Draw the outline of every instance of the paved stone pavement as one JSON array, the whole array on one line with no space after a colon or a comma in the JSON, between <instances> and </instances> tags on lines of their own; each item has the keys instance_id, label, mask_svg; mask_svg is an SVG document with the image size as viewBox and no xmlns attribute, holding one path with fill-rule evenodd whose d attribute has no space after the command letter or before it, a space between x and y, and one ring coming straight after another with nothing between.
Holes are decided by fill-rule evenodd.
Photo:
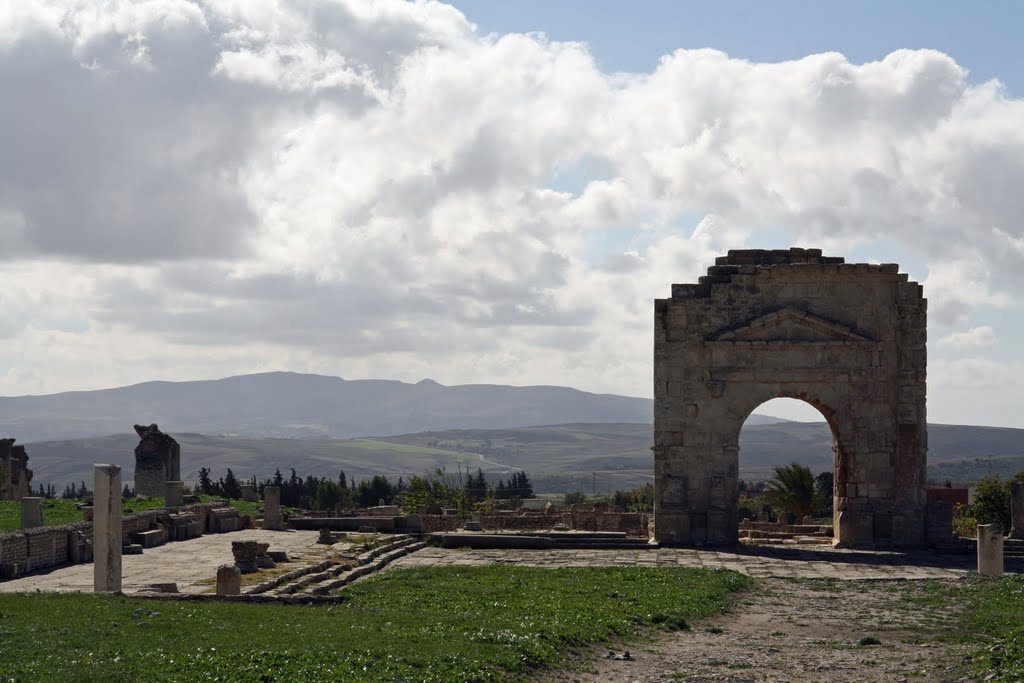
<instances>
[{"instance_id":1,"label":"paved stone pavement","mask_svg":"<svg viewBox=\"0 0 1024 683\"><path fill-rule=\"evenodd\" d=\"M390 565L389 569L429 566L466 566L496 564L514 564L549 567L618 566L678 566L731 569L755 577L803 578L852 580L895 579L948 579L962 576L977 567L974 555L947 555L923 552L915 553L774 547L745 548L732 552L717 550L667 549L647 550L466 550L429 547L400 559ZM1024 572L1024 561L1007 559L1007 572Z\"/></svg>"},{"instance_id":2,"label":"paved stone pavement","mask_svg":"<svg viewBox=\"0 0 1024 683\"><path fill-rule=\"evenodd\" d=\"M514 564L549 567L612 566L680 566L732 569L753 577L863 579L947 579L962 576L975 568L975 555L946 555L930 553L911 553L761 546L740 549L736 551L675 549L637 550L465 550L428 547L393 562L387 569L427 566L467 566L493 564ZM217 566L232 561L231 542L235 540L255 540L270 543L271 550L286 550L293 561L281 566L288 571L319 562L337 549L316 543L319 533L312 531L268 531L252 529L228 534L213 534L148 550L141 555L123 556L123 592L134 593L154 582L176 582L182 593L212 592ZM92 592L93 563L69 566L0 583L0 593L43 591L70 592ZM1024 572L1024 560L1007 559L1007 572Z\"/></svg>"},{"instance_id":3,"label":"paved stone pavement","mask_svg":"<svg viewBox=\"0 0 1024 683\"><path fill-rule=\"evenodd\" d=\"M250 529L233 533L205 535L191 540L166 544L159 547L145 550L142 555L123 555L122 576L122 589L124 593L134 593L152 583L176 582L181 593L212 592L215 586L216 569L219 565L232 562L231 541L253 540L270 543L270 550L286 550L293 561L283 565L290 570L321 561L330 551L331 546L317 544L318 531L269 531L258 529ZM35 574L0 583L0 592L32 592L37 590L60 592L91 592L93 588L93 563L62 567L45 573Z\"/></svg>"}]
</instances>

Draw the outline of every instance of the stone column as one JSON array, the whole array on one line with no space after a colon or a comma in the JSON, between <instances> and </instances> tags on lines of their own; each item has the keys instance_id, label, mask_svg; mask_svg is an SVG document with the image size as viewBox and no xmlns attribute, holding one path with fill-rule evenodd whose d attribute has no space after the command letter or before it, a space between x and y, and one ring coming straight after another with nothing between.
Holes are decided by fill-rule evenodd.
<instances>
[{"instance_id":1,"label":"stone column","mask_svg":"<svg viewBox=\"0 0 1024 683\"><path fill-rule=\"evenodd\" d=\"M268 486L264 488L264 504L262 528L266 530L283 530L284 526L280 508L280 488L276 486Z\"/></svg>"},{"instance_id":2,"label":"stone column","mask_svg":"<svg viewBox=\"0 0 1024 683\"><path fill-rule=\"evenodd\" d=\"M1024 482L1011 481L1010 485L1011 497L1011 501L1012 527L1010 533L1010 537L1016 539L1024 539Z\"/></svg>"},{"instance_id":3,"label":"stone column","mask_svg":"<svg viewBox=\"0 0 1024 683\"><path fill-rule=\"evenodd\" d=\"M239 595L241 592L241 573L238 567L232 564L225 564L219 566L217 570L216 583L216 595Z\"/></svg>"},{"instance_id":4,"label":"stone column","mask_svg":"<svg viewBox=\"0 0 1024 683\"><path fill-rule=\"evenodd\" d=\"M256 493L256 487L252 484L241 484L240 487L243 501L248 502L256 502L258 499Z\"/></svg>"},{"instance_id":5,"label":"stone column","mask_svg":"<svg viewBox=\"0 0 1024 683\"><path fill-rule=\"evenodd\" d=\"M165 484L165 503L166 507L171 508L181 507L183 504L183 482L179 481L167 481Z\"/></svg>"},{"instance_id":6,"label":"stone column","mask_svg":"<svg viewBox=\"0 0 1024 683\"><path fill-rule=\"evenodd\" d=\"M43 510L42 506L43 498L37 497L25 497L21 499L21 529L28 529L44 526Z\"/></svg>"},{"instance_id":7,"label":"stone column","mask_svg":"<svg viewBox=\"0 0 1024 683\"><path fill-rule=\"evenodd\" d=\"M120 592L122 585L121 559L122 547L122 500L121 467L107 464L95 464L93 541L94 551L94 592Z\"/></svg>"},{"instance_id":8,"label":"stone column","mask_svg":"<svg viewBox=\"0 0 1024 683\"><path fill-rule=\"evenodd\" d=\"M997 523L977 526L977 551L978 573L985 576L1002 576L1004 571L1003 552L1003 531L1002 524Z\"/></svg>"}]
</instances>

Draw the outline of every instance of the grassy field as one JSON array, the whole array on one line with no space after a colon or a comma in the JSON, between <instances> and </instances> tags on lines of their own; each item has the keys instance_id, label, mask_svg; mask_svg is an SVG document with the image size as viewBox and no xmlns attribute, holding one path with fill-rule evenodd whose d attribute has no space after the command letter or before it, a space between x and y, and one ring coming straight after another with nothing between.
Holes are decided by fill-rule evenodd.
<instances>
[{"instance_id":1,"label":"grassy field","mask_svg":"<svg viewBox=\"0 0 1024 683\"><path fill-rule=\"evenodd\" d=\"M344 604L316 607L210 603L178 603L84 594L0 595L0 681L122 681L513 681L537 668L558 666L572 648L616 638L634 639L650 628L685 629L689 620L728 609L732 593L747 587L748 580L734 572L668 568L608 568L548 569L521 567L451 567L393 571L348 588Z\"/></svg>"},{"instance_id":2,"label":"grassy field","mask_svg":"<svg viewBox=\"0 0 1024 683\"><path fill-rule=\"evenodd\" d=\"M83 521L83 513L76 506L83 501L68 499L50 499L43 502L44 525L55 526ZM20 529L21 501L0 501L0 533L16 530ZM122 510L124 516L146 510L164 508L164 499L160 497L154 497L144 500L136 499L124 500ZM258 517L257 510L259 502L229 501L243 515L248 515L254 518ZM200 496L200 501L207 502L217 499L212 496Z\"/></svg>"}]
</instances>

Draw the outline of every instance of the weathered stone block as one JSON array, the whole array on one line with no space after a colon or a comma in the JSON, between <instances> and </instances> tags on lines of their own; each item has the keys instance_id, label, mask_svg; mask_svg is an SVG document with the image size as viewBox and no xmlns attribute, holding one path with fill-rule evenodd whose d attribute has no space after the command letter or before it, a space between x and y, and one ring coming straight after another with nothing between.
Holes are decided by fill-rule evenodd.
<instances>
[{"instance_id":1,"label":"weathered stone block","mask_svg":"<svg viewBox=\"0 0 1024 683\"><path fill-rule=\"evenodd\" d=\"M239 595L241 592L241 572L239 568L232 564L226 564L218 567L216 578L216 595Z\"/></svg>"}]
</instances>

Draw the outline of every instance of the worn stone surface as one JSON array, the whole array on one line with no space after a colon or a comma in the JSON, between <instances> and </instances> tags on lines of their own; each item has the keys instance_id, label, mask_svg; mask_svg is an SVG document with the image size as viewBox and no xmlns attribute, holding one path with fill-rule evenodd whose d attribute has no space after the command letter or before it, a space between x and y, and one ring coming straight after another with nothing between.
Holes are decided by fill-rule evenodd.
<instances>
[{"instance_id":1,"label":"worn stone surface","mask_svg":"<svg viewBox=\"0 0 1024 683\"><path fill-rule=\"evenodd\" d=\"M218 566L216 577L216 595L239 595L241 592L241 571L237 565L229 564Z\"/></svg>"},{"instance_id":2,"label":"worn stone surface","mask_svg":"<svg viewBox=\"0 0 1024 683\"><path fill-rule=\"evenodd\" d=\"M925 495L927 435L925 406L926 354L926 304L920 285L899 272L897 264L845 264L842 258L822 257L820 250L732 250L694 284L672 285L672 297L655 301L654 387L655 537L660 543L686 546L729 545L736 542L739 433L744 421L758 405L777 397L798 398L818 408L832 429L835 470L834 506L835 538L840 545L914 547L926 540Z\"/></svg>"},{"instance_id":3,"label":"worn stone surface","mask_svg":"<svg viewBox=\"0 0 1024 683\"><path fill-rule=\"evenodd\" d=\"M132 593L145 589L155 582L175 582L182 593L207 593L213 591L217 567L231 560L231 542L240 537L270 543L269 555L286 562L289 557L296 568L320 562L337 550L335 546L316 545L317 532L311 531L268 532L256 529L234 534L218 534L206 535L178 543L172 543L146 550L143 554L123 557L123 592ZM21 573L13 580L0 582L0 593L46 591L71 592L89 592L93 590L93 564L79 564L59 567L41 574L27 576Z\"/></svg>"},{"instance_id":4,"label":"worn stone surface","mask_svg":"<svg viewBox=\"0 0 1024 683\"><path fill-rule=\"evenodd\" d=\"M135 450L135 462L134 487L137 494L142 495L162 497L166 492L165 486L167 481L180 481L180 446L174 438L162 432L155 423L148 426L134 425L134 429L141 439Z\"/></svg>"},{"instance_id":5,"label":"worn stone surface","mask_svg":"<svg viewBox=\"0 0 1024 683\"><path fill-rule=\"evenodd\" d=\"M281 511L280 502L280 488L276 486L266 486L264 489L264 504L262 528L266 530L280 530L284 529L284 523Z\"/></svg>"},{"instance_id":6,"label":"worn stone surface","mask_svg":"<svg viewBox=\"0 0 1024 683\"><path fill-rule=\"evenodd\" d=\"M258 500L255 484L241 484L240 487L243 501L248 502L257 502Z\"/></svg>"},{"instance_id":7,"label":"worn stone surface","mask_svg":"<svg viewBox=\"0 0 1024 683\"><path fill-rule=\"evenodd\" d=\"M233 541L231 546L235 564L242 573L251 573L257 571L258 567L256 561L258 554L258 543L253 540L246 540L242 541Z\"/></svg>"},{"instance_id":8,"label":"worn stone surface","mask_svg":"<svg viewBox=\"0 0 1024 683\"><path fill-rule=\"evenodd\" d=\"M21 512L20 521L22 529L29 529L44 526L43 503L43 498L37 497L26 497L21 499Z\"/></svg>"},{"instance_id":9,"label":"worn stone surface","mask_svg":"<svg viewBox=\"0 0 1024 683\"><path fill-rule=\"evenodd\" d=\"M754 577L847 580L885 580L950 579L967 576L976 568L973 554L940 554L925 550L907 552L825 548L788 548L759 546L728 551L713 549L664 548L653 550L531 550L442 548L428 547L395 561L389 568L440 566L514 565L556 568L564 567L635 566L679 566L712 569L729 569ZM1022 573L1024 560L1007 560L1007 572Z\"/></svg>"},{"instance_id":10,"label":"worn stone surface","mask_svg":"<svg viewBox=\"0 0 1024 683\"><path fill-rule=\"evenodd\" d=\"M1001 576L1004 572L1004 544L1002 523L977 525L977 569L979 574L987 576Z\"/></svg>"},{"instance_id":11,"label":"worn stone surface","mask_svg":"<svg viewBox=\"0 0 1024 683\"><path fill-rule=\"evenodd\" d=\"M31 494L31 481L33 474L32 470L28 469L28 456L24 446L20 445L14 446L15 438L1 438L0 443L0 500L19 500Z\"/></svg>"},{"instance_id":12,"label":"worn stone surface","mask_svg":"<svg viewBox=\"0 0 1024 683\"><path fill-rule=\"evenodd\" d=\"M165 484L165 505L169 508L176 508L183 506L184 496L184 484L180 481L167 481Z\"/></svg>"},{"instance_id":13,"label":"worn stone surface","mask_svg":"<svg viewBox=\"0 0 1024 683\"><path fill-rule=\"evenodd\" d=\"M117 592L122 590L122 501L121 468L115 465L95 464L93 541L94 553L94 576L93 587L95 592Z\"/></svg>"}]
</instances>

